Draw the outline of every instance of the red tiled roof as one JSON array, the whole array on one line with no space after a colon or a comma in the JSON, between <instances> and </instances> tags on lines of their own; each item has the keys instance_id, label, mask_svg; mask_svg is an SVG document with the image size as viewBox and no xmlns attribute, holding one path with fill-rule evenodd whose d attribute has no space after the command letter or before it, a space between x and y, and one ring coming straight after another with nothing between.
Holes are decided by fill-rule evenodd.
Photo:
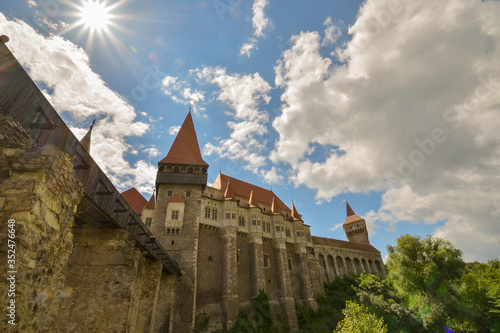
<instances>
[{"instance_id":1,"label":"red tiled roof","mask_svg":"<svg viewBox=\"0 0 500 333\"><path fill-rule=\"evenodd\" d=\"M292 204L292 211L291 215L294 220L302 220L302 215L298 214L298 213L294 204Z\"/></svg>"},{"instance_id":2,"label":"red tiled roof","mask_svg":"<svg viewBox=\"0 0 500 333\"><path fill-rule=\"evenodd\" d=\"M155 207L155 197L154 192L146 206L145 205L144 209L149 209L153 210Z\"/></svg>"},{"instance_id":3,"label":"red tiled roof","mask_svg":"<svg viewBox=\"0 0 500 333\"><path fill-rule=\"evenodd\" d=\"M362 218L356 215L346 200L346 206L347 216L344 222L344 225L353 223L364 220Z\"/></svg>"},{"instance_id":4,"label":"red tiled roof","mask_svg":"<svg viewBox=\"0 0 500 333\"><path fill-rule=\"evenodd\" d=\"M369 252L380 253L376 248L371 245L367 244L356 243L345 241L334 239L312 236L312 240L313 244L331 246L338 247L342 247L360 250Z\"/></svg>"},{"instance_id":5,"label":"red tiled roof","mask_svg":"<svg viewBox=\"0 0 500 333\"><path fill-rule=\"evenodd\" d=\"M176 137L166 157L162 159L159 163L182 164L206 166L208 167L208 165L202 158L192 118L191 113L189 112Z\"/></svg>"},{"instance_id":6,"label":"red tiled roof","mask_svg":"<svg viewBox=\"0 0 500 333\"><path fill-rule=\"evenodd\" d=\"M233 189L232 190L231 182L228 182L226 188L224 195L224 199L227 200L236 200Z\"/></svg>"},{"instance_id":7,"label":"red tiled roof","mask_svg":"<svg viewBox=\"0 0 500 333\"><path fill-rule=\"evenodd\" d=\"M271 212L274 214L282 214L282 213L279 206L276 201L277 201L275 196L273 196L272 201L271 208Z\"/></svg>"},{"instance_id":8,"label":"red tiled roof","mask_svg":"<svg viewBox=\"0 0 500 333\"><path fill-rule=\"evenodd\" d=\"M135 213L139 215L141 214L143 209L147 204L148 202L142 195L138 190L133 187L134 188L132 188L121 193L122 196L134 211Z\"/></svg>"},{"instance_id":9,"label":"red tiled roof","mask_svg":"<svg viewBox=\"0 0 500 333\"><path fill-rule=\"evenodd\" d=\"M181 196L174 196L167 202L185 202L185 199Z\"/></svg>"},{"instance_id":10,"label":"red tiled roof","mask_svg":"<svg viewBox=\"0 0 500 333\"><path fill-rule=\"evenodd\" d=\"M235 195L245 198L249 200L250 199L250 195L253 189L253 200L269 206L271 208L273 197L275 197L281 211L289 213L291 212L290 208L286 205L271 191L251 184L220 173L213 185L213 187L220 189L225 189L230 179L232 189L233 189Z\"/></svg>"}]
</instances>

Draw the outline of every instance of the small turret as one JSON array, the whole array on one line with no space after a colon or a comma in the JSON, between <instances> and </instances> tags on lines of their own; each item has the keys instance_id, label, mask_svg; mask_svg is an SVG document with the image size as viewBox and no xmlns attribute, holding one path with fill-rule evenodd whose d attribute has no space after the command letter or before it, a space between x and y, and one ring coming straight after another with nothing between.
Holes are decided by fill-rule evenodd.
<instances>
[{"instance_id":1,"label":"small turret","mask_svg":"<svg viewBox=\"0 0 500 333\"><path fill-rule=\"evenodd\" d=\"M355 214L350 206L346 201L346 206L347 216L343 225L343 228L348 240L351 242L365 244L370 244L365 220Z\"/></svg>"}]
</instances>

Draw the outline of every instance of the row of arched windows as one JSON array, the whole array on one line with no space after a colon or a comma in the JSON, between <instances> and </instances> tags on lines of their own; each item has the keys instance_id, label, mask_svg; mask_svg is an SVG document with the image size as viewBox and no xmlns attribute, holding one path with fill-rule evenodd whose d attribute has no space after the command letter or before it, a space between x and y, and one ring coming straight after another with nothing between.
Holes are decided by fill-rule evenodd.
<instances>
[{"instance_id":1,"label":"row of arched windows","mask_svg":"<svg viewBox=\"0 0 500 333\"><path fill-rule=\"evenodd\" d=\"M384 273L381 262L377 260L373 261L370 259L367 260L362 257L361 261L357 258L352 259L347 256L344 260L338 255L335 260L336 263L334 265L334 258L330 255L327 256L328 266L323 255L319 253L318 258L323 270L323 280L328 281L332 280L336 276L345 276L349 271L355 274L359 274L362 272L374 273L379 275L384 276Z\"/></svg>"}]
</instances>

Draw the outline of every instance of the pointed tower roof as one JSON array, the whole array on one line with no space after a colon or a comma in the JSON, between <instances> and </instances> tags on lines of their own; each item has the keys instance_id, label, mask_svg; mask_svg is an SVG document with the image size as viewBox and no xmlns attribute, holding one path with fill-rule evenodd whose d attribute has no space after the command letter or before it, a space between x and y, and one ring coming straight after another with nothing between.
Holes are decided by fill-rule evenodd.
<instances>
[{"instance_id":1,"label":"pointed tower roof","mask_svg":"<svg viewBox=\"0 0 500 333\"><path fill-rule=\"evenodd\" d=\"M295 220L302 220L302 215L298 214L298 213L294 204L293 202L292 205L292 210L291 215L294 221Z\"/></svg>"},{"instance_id":2,"label":"pointed tower roof","mask_svg":"<svg viewBox=\"0 0 500 333\"><path fill-rule=\"evenodd\" d=\"M227 200L236 200L236 198L233 190L231 184L230 180L227 184L226 189L224 195L224 199Z\"/></svg>"},{"instance_id":3,"label":"pointed tower roof","mask_svg":"<svg viewBox=\"0 0 500 333\"><path fill-rule=\"evenodd\" d=\"M122 196L134 211L136 214L140 215L142 212L143 208L147 205L147 201L138 190L133 187L121 193Z\"/></svg>"},{"instance_id":4,"label":"pointed tower roof","mask_svg":"<svg viewBox=\"0 0 500 333\"><path fill-rule=\"evenodd\" d=\"M143 208L145 209L149 209L153 210L155 207L155 198L154 191L149 201L145 207Z\"/></svg>"},{"instance_id":5,"label":"pointed tower roof","mask_svg":"<svg viewBox=\"0 0 500 333\"><path fill-rule=\"evenodd\" d=\"M180 164L199 165L208 167L208 165L202 158L192 118L191 113L189 112L176 137L166 157L162 159L159 163Z\"/></svg>"},{"instance_id":6,"label":"pointed tower roof","mask_svg":"<svg viewBox=\"0 0 500 333\"><path fill-rule=\"evenodd\" d=\"M252 207L259 207L256 197L256 195L254 193L253 186L252 186L249 198L249 206Z\"/></svg>"},{"instance_id":7,"label":"pointed tower roof","mask_svg":"<svg viewBox=\"0 0 500 333\"><path fill-rule=\"evenodd\" d=\"M276 200L275 201L275 196L273 196L272 201L271 208L271 212L274 214L282 214L282 212Z\"/></svg>"},{"instance_id":8,"label":"pointed tower roof","mask_svg":"<svg viewBox=\"0 0 500 333\"><path fill-rule=\"evenodd\" d=\"M91 136L92 130L96 120L94 119L91 125L89 130L86 134L80 141L80 142L85 150L86 152L90 154Z\"/></svg>"},{"instance_id":9,"label":"pointed tower roof","mask_svg":"<svg viewBox=\"0 0 500 333\"><path fill-rule=\"evenodd\" d=\"M364 220L362 218L356 215L346 200L346 209L347 215L345 220L344 225Z\"/></svg>"}]
</instances>

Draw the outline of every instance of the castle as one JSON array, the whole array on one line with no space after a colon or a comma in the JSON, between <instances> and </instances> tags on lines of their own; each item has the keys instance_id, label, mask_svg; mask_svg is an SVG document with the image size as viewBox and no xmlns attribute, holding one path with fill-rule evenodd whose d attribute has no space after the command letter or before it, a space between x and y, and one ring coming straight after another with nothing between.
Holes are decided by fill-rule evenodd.
<instances>
[{"instance_id":1,"label":"castle","mask_svg":"<svg viewBox=\"0 0 500 333\"><path fill-rule=\"evenodd\" d=\"M189 112L167 156L159 162L156 180L156 194L148 201L134 188L120 194L90 155L91 130L81 141L77 139L5 44L9 38L0 35L0 209L0 267L10 267L9 279L0 280L0 306L8 311L9 320L0 320L0 332L192 332L197 314L205 313L209 317L211 327L232 326L240 312L253 312L255 297L262 288L269 296L272 314L288 323L293 331L297 330L295 302L315 308L317 294L322 291L324 282L349 273L369 272L385 275L385 269L379 251L370 245L365 221L354 213L348 204L344 230L349 241L314 237L293 204L291 209L271 191L221 173L210 187L207 183L208 166L201 155L192 118ZM15 259L8 258L14 248Z\"/></svg>"},{"instance_id":2,"label":"castle","mask_svg":"<svg viewBox=\"0 0 500 333\"><path fill-rule=\"evenodd\" d=\"M196 314L203 312L213 320L223 322L230 328L234 323L239 311L250 309L252 300L261 288L267 292L274 313L281 313L294 330L298 327L294 301L313 308L317 307L315 298L323 289L322 283L351 272L355 274L366 272L386 275L379 251L370 245L365 220L356 215L347 202L347 215L343 227L349 242L312 236L310 232L310 226L304 223L294 204L291 209L271 191L231 177L220 172L212 186L207 186L207 172L209 165L202 159L191 114L189 113L181 127L166 157L159 161L156 182L157 199L153 194L148 202L134 187L122 194L129 204L136 208L142 219L172 257L180 264L184 273L177 286L173 324L176 332L190 332Z\"/></svg>"}]
</instances>

